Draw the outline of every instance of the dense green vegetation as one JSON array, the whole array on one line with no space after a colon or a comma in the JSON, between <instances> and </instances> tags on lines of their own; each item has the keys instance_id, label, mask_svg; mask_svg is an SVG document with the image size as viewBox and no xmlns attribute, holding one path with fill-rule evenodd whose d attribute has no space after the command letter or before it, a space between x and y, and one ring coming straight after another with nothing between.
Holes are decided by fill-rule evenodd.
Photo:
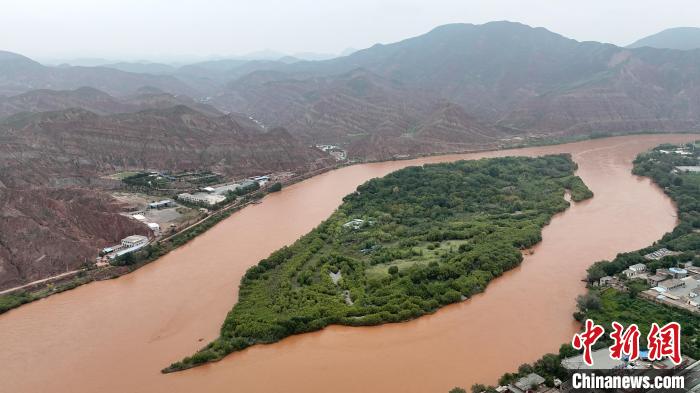
<instances>
[{"instance_id":1,"label":"dense green vegetation","mask_svg":"<svg viewBox=\"0 0 700 393\"><path fill-rule=\"evenodd\" d=\"M565 188L571 188L572 198L579 200L593 195L574 174L575 165L567 154L535 158L499 158L406 168L362 185L350 195L332 216L292 245L281 249L249 270L241 280L239 300L227 317L221 329L221 336L193 356L172 365L164 371L172 371L219 359L227 354L257 343L269 343L293 334L317 330L330 324L369 325L408 320L434 311L442 306L462 300L484 290L489 281L519 264L522 259L521 250L541 241L541 229L554 214L569 206L563 197Z\"/></svg>"},{"instance_id":2,"label":"dense green vegetation","mask_svg":"<svg viewBox=\"0 0 700 393\"><path fill-rule=\"evenodd\" d=\"M33 300L30 295L25 292L18 292L20 293L11 294L0 296L0 313L3 313L13 308L19 307L21 305L29 302Z\"/></svg>"},{"instance_id":3,"label":"dense green vegetation","mask_svg":"<svg viewBox=\"0 0 700 393\"><path fill-rule=\"evenodd\" d=\"M144 190L155 189L155 190L172 188L175 183L182 185L187 185L201 187L213 184L220 183L223 179L222 175L209 171L182 172L174 173L137 172L121 178L122 182L131 187Z\"/></svg>"},{"instance_id":4,"label":"dense green vegetation","mask_svg":"<svg viewBox=\"0 0 700 393\"><path fill-rule=\"evenodd\" d=\"M91 281L91 278L85 274L80 274L77 276L64 282L57 284L48 284L38 289L29 291L20 291L10 294L0 295L0 314L4 313L12 309L27 303L44 298L51 295L69 290Z\"/></svg>"},{"instance_id":5,"label":"dense green vegetation","mask_svg":"<svg viewBox=\"0 0 700 393\"><path fill-rule=\"evenodd\" d=\"M638 297L639 293L649 287L643 280L626 280L620 273L631 265L642 263L646 265L648 271L653 272L660 268L668 268L692 261L696 267L700 264L700 174L675 170L676 166L698 166L698 152L694 143L683 146L662 145L640 155L634 160L633 174L649 177L671 197L677 206L680 223L673 231L666 234L653 245L637 251L619 254L611 261L600 261L589 267L587 280L591 285L604 276L618 276L626 284L627 292L621 292L611 288L603 289L590 287L588 293L576 299L578 310L573 317L581 322L589 318L604 326L607 332L612 331L611 322L616 321L626 326L635 322L641 330L640 346L645 347L647 334L652 322L663 324L674 321L682 325L682 352L696 359L700 358L700 318L688 311L657 303ZM526 375L533 370L548 381L565 376L561 366L548 368L536 366L547 360L552 365L559 364L563 358L578 354L569 344L563 344L558 354L548 354L533 365L522 365L517 373L505 374L498 383L503 385ZM644 255L664 247L680 253L652 261L645 259ZM610 338L606 335L597 342L596 349L611 345Z\"/></svg>"},{"instance_id":6,"label":"dense green vegetation","mask_svg":"<svg viewBox=\"0 0 700 393\"><path fill-rule=\"evenodd\" d=\"M268 191L271 192L278 192L282 190L282 183L278 182L276 182L269 187Z\"/></svg>"},{"instance_id":7,"label":"dense green vegetation","mask_svg":"<svg viewBox=\"0 0 700 393\"><path fill-rule=\"evenodd\" d=\"M603 325L609 333L612 329L611 321L616 321L626 326L633 323L637 323L641 332L640 345L644 349L647 344L646 340L652 321L661 325L671 322L679 322L682 328L681 352L695 359L700 358L700 318L688 311L653 302L608 288L601 291L593 291L594 295L600 299L600 306L585 310L585 317L593 320L598 324ZM613 343L607 335L597 345L607 347Z\"/></svg>"},{"instance_id":8,"label":"dense green vegetation","mask_svg":"<svg viewBox=\"0 0 700 393\"><path fill-rule=\"evenodd\" d=\"M144 188L151 188L156 189L165 188L169 186L169 181L165 178L157 174L150 173L146 172L142 172L123 178L122 182L128 185L133 187Z\"/></svg>"}]
</instances>

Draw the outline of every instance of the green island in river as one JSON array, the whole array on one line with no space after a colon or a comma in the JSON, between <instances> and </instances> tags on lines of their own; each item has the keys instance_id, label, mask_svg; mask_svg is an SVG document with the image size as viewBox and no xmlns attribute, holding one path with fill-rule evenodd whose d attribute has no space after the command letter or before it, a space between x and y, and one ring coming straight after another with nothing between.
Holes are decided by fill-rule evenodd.
<instances>
[{"instance_id":1,"label":"green island in river","mask_svg":"<svg viewBox=\"0 0 700 393\"><path fill-rule=\"evenodd\" d=\"M282 248L247 271L241 281L239 301L228 314L222 327L220 337L192 356L171 365L164 372L175 371L218 360L228 354L258 343L272 343L290 335L318 330L331 324L369 325L410 320L483 291L490 281L520 264L523 250L541 241L541 230L555 214L570 206L564 197L566 189L576 202L594 195L574 173L576 166L569 155L551 155L536 158L508 157L410 167L367 182L345 198L341 206L324 222L290 246Z\"/></svg>"}]
</instances>

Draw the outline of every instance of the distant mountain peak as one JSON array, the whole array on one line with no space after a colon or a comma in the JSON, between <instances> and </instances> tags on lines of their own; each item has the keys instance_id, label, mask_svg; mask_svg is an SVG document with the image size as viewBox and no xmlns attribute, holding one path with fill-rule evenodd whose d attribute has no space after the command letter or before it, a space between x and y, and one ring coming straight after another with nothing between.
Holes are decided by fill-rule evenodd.
<instances>
[{"instance_id":1,"label":"distant mountain peak","mask_svg":"<svg viewBox=\"0 0 700 393\"><path fill-rule=\"evenodd\" d=\"M686 50L700 49L700 28L696 27L678 27L666 29L660 32L641 39L629 45L628 48L652 47L653 48L667 49Z\"/></svg>"},{"instance_id":2,"label":"distant mountain peak","mask_svg":"<svg viewBox=\"0 0 700 393\"><path fill-rule=\"evenodd\" d=\"M0 50L0 61L17 60L39 64L39 63L27 57L13 52L5 51Z\"/></svg>"}]
</instances>

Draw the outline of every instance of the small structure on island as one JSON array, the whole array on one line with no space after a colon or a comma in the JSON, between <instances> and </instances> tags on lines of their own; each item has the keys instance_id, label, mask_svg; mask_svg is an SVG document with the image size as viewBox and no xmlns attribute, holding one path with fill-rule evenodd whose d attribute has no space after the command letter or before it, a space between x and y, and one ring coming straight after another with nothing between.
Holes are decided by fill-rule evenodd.
<instances>
[{"instance_id":1,"label":"small structure on island","mask_svg":"<svg viewBox=\"0 0 700 393\"><path fill-rule=\"evenodd\" d=\"M640 264L635 264L630 266L622 272L627 278L634 278L644 274L646 270L646 266L644 264L638 263Z\"/></svg>"},{"instance_id":2,"label":"small structure on island","mask_svg":"<svg viewBox=\"0 0 700 393\"><path fill-rule=\"evenodd\" d=\"M604 286L608 286L612 284L614 282L615 278L611 276L605 276L599 279L599 286L603 287Z\"/></svg>"},{"instance_id":3,"label":"small structure on island","mask_svg":"<svg viewBox=\"0 0 700 393\"><path fill-rule=\"evenodd\" d=\"M666 248L662 248L658 250L648 254L644 255L644 259L645 258L649 260L659 260L666 256L673 255L677 255L681 253L677 252L671 251Z\"/></svg>"},{"instance_id":4,"label":"small structure on island","mask_svg":"<svg viewBox=\"0 0 700 393\"><path fill-rule=\"evenodd\" d=\"M366 220L360 219L354 219L344 224L343 225L344 228L351 228L355 230L361 229L360 228L364 225L365 221Z\"/></svg>"}]
</instances>

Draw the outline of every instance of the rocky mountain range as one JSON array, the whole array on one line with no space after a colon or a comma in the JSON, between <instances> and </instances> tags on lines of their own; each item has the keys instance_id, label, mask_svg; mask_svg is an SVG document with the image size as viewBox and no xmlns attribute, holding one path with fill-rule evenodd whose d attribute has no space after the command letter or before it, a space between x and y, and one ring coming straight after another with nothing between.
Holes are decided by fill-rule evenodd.
<instances>
[{"instance_id":1,"label":"rocky mountain range","mask_svg":"<svg viewBox=\"0 0 700 393\"><path fill-rule=\"evenodd\" d=\"M99 176L119 170L161 170L208 169L236 176L280 170L306 171L329 164L330 156L310 146L321 143L342 145L353 159L384 159L405 155L494 148L533 137L587 136L604 133L700 131L700 49L662 49L643 40L629 48L595 42L578 42L547 30L509 22L494 22L481 25L446 24L422 35L393 43L377 45L329 60L307 61L296 58L266 59L226 59L183 65L116 63L109 66L46 66L18 54L0 51L0 289L73 268L99 247L135 229L120 220L108 231L86 222L76 206L84 205L101 220L118 220L119 205L100 190ZM52 254L46 251L60 243L68 248Z\"/></svg>"},{"instance_id":2,"label":"rocky mountain range","mask_svg":"<svg viewBox=\"0 0 700 393\"><path fill-rule=\"evenodd\" d=\"M348 56L321 62L301 62L278 67L274 71L256 71L227 85L227 90L215 98L215 105L228 110L256 113L256 117L269 124L285 124L294 135L315 137L320 134L352 144L358 143L357 135L392 137L396 144L407 145L438 141L482 142L478 134L493 138L532 134L559 135L585 135L598 132L680 131L697 130L700 126L700 66L700 51L683 51L648 48L630 49L594 42L578 42L543 29L507 22L496 22L483 25L457 24L441 26L426 34L388 45L376 45ZM446 106L463 113L462 122L455 123L448 119L438 119L443 126L438 138L424 138L421 132L429 121L435 122L443 113L434 109ZM374 112L384 121L378 122L370 116ZM465 129L478 129L478 132L459 132Z\"/></svg>"},{"instance_id":3,"label":"rocky mountain range","mask_svg":"<svg viewBox=\"0 0 700 393\"><path fill-rule=\"evenodd\" d=\"M328 155L299 141L281 127L265 131L246 118L234 115L210 116L183 105L161 109L150 109L139 112L102 115L82 109L74 108L51 112L31 113L24 112L7 117L0 121L0 232L0 289L6 288L78 268L95 257L99 247L110 245L131 234L147 234L147 227L118 214L123 207L104 192L100 176L122 170L165 169L174 171L193 169L215 170L233 176L266 173L277 170L307 171L328 165L332 160Z\"/></svg>"},{"instance_id":4,"label":"rocky mountain range","mask_svg":"<svg viewBox=\"0 0 700 393\"><path fill-rule=\"evenodd\" d=\"M194 96L200 94L195 89L173 76L132 73L105 67L53 67L45 66L24 56L10 52L0 51L0 95L14 95L37 89L69 90L87 86L101 90L110 94L121 95L134 94L140 87L151 86L173 94L182 94Z\"/></svg>"},{"instance_id":5,"label":"rocky mountain range","mask_svg":"<svg viewBox=\"0 0 700 393\"><path fill-rule=\"evenodd\" d=\"M99 114L133 113L149 109L164 109L179 105L184 105L210 116L222 116L224 113L209 105L197 102L188 96L171 94L152 87L145 87L138 89L136 93L121 98L117 98L91 87L82 87L74 90L52 90L46 89L32 90L18 95L6 97L0 97L0 118L25 112L32 113L57 111L74 108L80 108Z\"/></svg>"},{"instance_id":6,"label":"rocky mountain range","mask_svg":"<svg viewBox=\"0 0 700 393\"><path fill-rule=\"evenodd\" d=\"M0 187L0 289L7 289L36 280L77 269L87 263L93 263L98 248L118 243L120 239L133 234L148 235L148 229L142 224L118 214L123 207L108 195L98 191L81 188L53 188L11 189Z\"/></svg>"}]
</instances>

